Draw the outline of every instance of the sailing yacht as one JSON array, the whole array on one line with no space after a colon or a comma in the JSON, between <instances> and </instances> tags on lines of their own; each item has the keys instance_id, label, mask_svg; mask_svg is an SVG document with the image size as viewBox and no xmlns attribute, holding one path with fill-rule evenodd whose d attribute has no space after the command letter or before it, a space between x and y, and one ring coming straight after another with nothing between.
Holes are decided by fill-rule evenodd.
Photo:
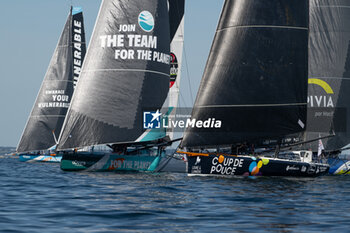
<instances>
[{"instance_id":1,"label":"sailing yacht","mask_svg":"<svg viewBox=\"0 0 350 233\"><path fill-rule=\"evenodd\" d=\"M291 135L298 134L305 131L307 110L309 5L308 1L273 0L269 1L249 0L226 0L222 12L192 113L192 120L197 123L186 129L181 146L184 150L178 152L187 155L187 172L191 175L201 175L230 176L237 175L258 176L319 176L328 172L329 165L317 162L309 161L306 157L302 160L294 155L298 153L281 155L280 151L282 142ZM222 124L206 124L214 119ZM272 143L266 145L266 141L275 142L275 146L271 152ZM309 154L303 153L308 159ZM269 145L269 149L262 146Z\"/></svg>"},{"instance_id":2,"label":"sailing yacht","mask_svg":"<svg viewBox=\"0 0 350 233\"><path fill-rule=\"evenodd\" d=\"M71 7L68 17L44 79L36 100L17 148L17 152L21 161L59 162L63 156L56 153L56 149L57 139L59 135L73 94L74 88L79 77L82 64L85 56L86 50L84 26L82 8L80 7Z\"/></svg>"},{"instance_id":3,"label":"sailing yacht","mask_svg":"<svg viewBox=\"0 0 350 233\"><path fill-rule=\"evenodd\" d=\"M303 137L303 141L314 141L302 145L301 149L313 151L315 155L322 155L318 150L320 139L323 144L323 153L326 157L331 167L329 171L331 175L349 173L348 160L342 157L341 152L348 147L350 140L350 127L349 120L350 100L349 96L350 82L350 31L348 21L350 13L350 2L327 0L324 1L310 0L310 23L309 46L309 68L308 91L308 115L306 131ZM319 138L319 140L312 140Z\"/></svg>"},{"instance_id":4,"label":"sailing yacht","mask_svg":"<svg viewBox=\"0 0 350 233\"><path fill-rule=\"evenodd\" d=\"M175 114L178 98L183 41L184 0L169 0L169 2L160 0L127 1L123 0L103 0L96 23L79 80L59 138L57 151L64 151L60 169L71 171L85 170L90 171L155 171L165 166L169 161L165 153L165 148L175 140L171 131L167 131L156 124L162 118L168 118ZM97 151L92 149L97 145L104 145L111 148L107 151ZM91 147L90 151L79 151L85 147Z\"/></svg>"}]
</instances>

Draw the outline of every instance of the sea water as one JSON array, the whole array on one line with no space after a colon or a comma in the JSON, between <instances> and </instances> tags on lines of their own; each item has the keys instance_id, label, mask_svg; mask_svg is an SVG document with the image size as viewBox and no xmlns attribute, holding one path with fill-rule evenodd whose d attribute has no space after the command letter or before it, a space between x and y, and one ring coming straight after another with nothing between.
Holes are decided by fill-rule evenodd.
<instances>
[{"instance_id":1,"label":"sea water","mask_svg":"<svg viewBox=\"0 0 350 233\"><path fill-rule=\"evenodd\" d=\"M184 174L110 173L67 172L60 171L59 164L29 163L18 162L18 158L2 157L0 161L0 232L167 232L309 232L348 232L350 224L350 176L327 176L315 178L296 178L260 177L256 178L244 177L224 178L202 177L188 177Z\"/></svg>"}]
</instances>

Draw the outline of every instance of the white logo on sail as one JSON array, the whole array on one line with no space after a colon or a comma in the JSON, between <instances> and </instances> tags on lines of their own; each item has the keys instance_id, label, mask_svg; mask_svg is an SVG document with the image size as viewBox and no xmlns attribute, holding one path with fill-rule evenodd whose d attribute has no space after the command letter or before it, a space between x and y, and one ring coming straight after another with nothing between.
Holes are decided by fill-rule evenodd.
<instances>
[{"instance_id":1,"label":"white logo on sail","mask_svg":"<svg viewBox=\"0 0 350 233\"><path fill-rule=\"evenodd\" d=\"M139 15L138 20L138 22L140 26L143 30L147 32L151 32L153 29L155 25L154 19L152 14L150 12L146 11L142 11Z\"/></svg>"}]
</instances>

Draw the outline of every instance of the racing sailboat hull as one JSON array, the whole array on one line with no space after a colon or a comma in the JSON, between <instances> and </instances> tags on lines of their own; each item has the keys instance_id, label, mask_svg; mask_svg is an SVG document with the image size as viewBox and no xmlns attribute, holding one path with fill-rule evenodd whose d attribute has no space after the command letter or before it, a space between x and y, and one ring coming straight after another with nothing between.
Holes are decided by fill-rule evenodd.
<instances>
[{"instance_id":1,"label":"racing sailboat hull","mask_svg":"<svg viewBox=\"0 0 350 233\"><path fill-rule=\"evenodd\" d=\"M329 164L303 162L283 159L266 157L257 157L241 155L204 154L200 155L194 155L190 153L188 154L187 171L189 175L219 176L284 176L307 177L313 177L328 174L329 168Z\"/></svg>"},{"instance_id":2,"label":"racing sailboat hull","mask_svg":"<svg viewBox=\"0 0 350 233\"><path fill-rule=\"evenodd\" d=\"M149 150L145 150L133 155L128 155L106 152L65 152L61 161L61 169L65 171L89 171L108 172L112 171L119 172L172 172L182 173L186 172L186 163L180 158L169 157L163 152L158 152L151 154Z\"/></svg>"},{"instance_id":3,"label":"racing sailboat hull","mask_svg":"<svg viewBox=\"0 0 350 233\"><path fill-rule=\"evenodd\" d=\"M79 77L81 65L84 59L86 50L83 13L81 7L71 7L69 14L50 63L31 113L17 148L17 152L21 161L26 162L55 162L59 163L62 157L58 155L52 156L55 152L58 137L64 120L74 91L74 87Z\"/></svg>"},{"instance_id":4,"label":"racing sailboat hull","mask_svg":"<svg viewBox=\"0 0 350 233\"><path fill-rule=\"evenodd\" d=\"M58 155L55 156L42 154L43 155L35 155L25 154L23 155L19 155L19 158L21 162L43 162L56 163L60 163L62 158L62 156Z\"/></svg>"}]
</instances>

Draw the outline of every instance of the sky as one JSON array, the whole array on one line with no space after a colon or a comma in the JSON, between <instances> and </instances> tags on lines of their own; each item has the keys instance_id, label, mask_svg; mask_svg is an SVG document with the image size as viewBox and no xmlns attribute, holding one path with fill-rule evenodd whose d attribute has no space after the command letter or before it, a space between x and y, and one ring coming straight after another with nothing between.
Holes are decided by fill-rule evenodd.
<instances>
[{"instance_id":1,"label":"sky","mask_svg":"<svg viewBox=\"0 0 350 233\"><path fill-rule=\"evenodd\" d=\"M83 10L87 40L89 42L98 12L101 0L0 0L0 107L0 146L17 146L47 69L52 55L54 51L66 20L71 3L75 6L81 6ZM185 19L185 45L182 75L180 107L191 107L195 98L207 59L224 0L186 0Z\"/></svg>"}]
</instances>

